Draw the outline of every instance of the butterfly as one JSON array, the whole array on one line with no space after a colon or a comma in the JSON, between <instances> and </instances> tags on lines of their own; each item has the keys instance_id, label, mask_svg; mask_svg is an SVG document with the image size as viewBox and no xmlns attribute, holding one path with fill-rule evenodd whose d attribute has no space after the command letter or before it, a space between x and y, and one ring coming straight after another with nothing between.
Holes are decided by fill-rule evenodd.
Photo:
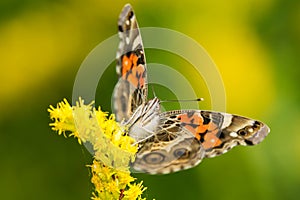
<instances>
[{"instance_id":1,"label":"butterfly","mask_svg":"<svg viewBox=\"0 0 300 200\"><path fill-rule=\"evenodd\" d=\"M238 145L255 145L261 142L268 134L270 130L267 125L259 121L236 115L220 112L200 110L174 110L163 112L160 111L160 100L156 97L150 100L147 99L148 88L146 60L141 35L138 26L136 17L130 4L126 4L123 9L119 17L118 25L120 41L116 58L117 64L116 69L119 79L115 87L113 94L113 107L117 120L128 127L128 134L136 140L139 146L135 160L132 164L133 169L143 172L153 174L166 174L194 167L200 163L203 159L223 154Z\"/></svg>"}]
</instances>

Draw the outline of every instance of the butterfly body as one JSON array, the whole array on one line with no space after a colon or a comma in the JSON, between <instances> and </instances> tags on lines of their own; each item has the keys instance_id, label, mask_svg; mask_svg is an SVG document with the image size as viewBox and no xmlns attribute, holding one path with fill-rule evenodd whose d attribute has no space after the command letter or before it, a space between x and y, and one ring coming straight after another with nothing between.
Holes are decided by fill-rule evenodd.
<instances>
[{"instance_id":1,"label":"butterfly body","mask_svg":"<svg viewBox=\"0 0 300 200\"><path fill-rule=\"evenodd\" d=\"M129 127L129 135L139 142L139 141L144 140L149 137L155 135L155 133L159 124L160 103L158 98L155 98L139 106L135 111L128 121L124 122L123 125L128 125Z\"/></svg>"},{"instance_id":2,"label":"butterfly body","mask_svg":"<svg viewBox=\"0 0 300 200\"><path fill-rule=\"evenodd\" d=\"M139 149L135 160L132 164L133 169L152 174L164 174L178 171L196 166L206 157L212 157L223 154L238 145L255 145L261 142L269 132L269 128L263 123L259 121L236 115L212 111L194 110L175 110L163 112L160 111L160 100L156 97L150 100L147 99L147 72L146 61L141 36L138 27L134 12L129 4L126 4L121 13L118 21L120 42L117 54L117 72L119 80L115 87L113 95L113 105L117 120L128 127L130 136L134 138L139 145Z\"/></svg>"}]
</instances>

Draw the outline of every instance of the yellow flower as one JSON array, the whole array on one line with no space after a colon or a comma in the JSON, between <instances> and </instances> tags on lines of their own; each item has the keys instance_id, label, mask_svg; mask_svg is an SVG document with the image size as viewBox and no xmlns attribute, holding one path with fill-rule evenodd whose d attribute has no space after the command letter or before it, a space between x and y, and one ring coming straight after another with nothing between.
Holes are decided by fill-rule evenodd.
<instances>
[{"instance_id":1,"label":"yellow flower","mask_svg":"<svg viewBox=\"0 0 300 200\"><path fill-rule=\"evenodd\" d=\"M146 191L146 188L142 186L142 182L141 182L137 184L136 183L132 184L129 184L129 189L126 191L124 191L124 200L128 200L137 199L142 200L141 196L144 191L145 189Z\"/></svg>"},{"instance_id":2,"label":"yellow flower","mask_svg":"<svg viewBox=\"0 0 300 200\"><path fill-rule=\"evenodd\" d=\"M128 172L119 171L113 168L108 167L95 160L94 160L92 165L88 167L90 167L92 172L92 176L91 181L94 185L95 189L92 199L121 199L126 199L130 200L137 199L141 199L142 192L146 189L142 185L142 181L138 184L130 184L136 179L132 177L131 178L129 170Z\"/></svg>"},{"instance_id":3,"label":"yellow flower","mask_svg":"<svg viewBox=\"0 0 300 200\"><path fill-rule=\"evenodd\" d=\"M63 133L65 133L65 131L76 132L75 126L74 125L72 108L65 98L63 101L57 104L57 108L54 108L51 104L48 110L49 114L50 112L50 117L53 121L54 119L54 123L50 123L50 126L52 126L52 130L57 131L60 136Z\"/></svg>"},{"instance_id":4,"label":"yellow flower","mask_svg":"<svg viewBox=\"0 0 300 200\"><path fill-rule=\"evenodd\" d=\"M93 102L85 106L83 99L79 99L75 106L70 106L70 105L65 98L62 102L58 103L55 109L52 105L48 110L51 119L55 122L49 124L53 130L58 132L59 135L63 134L70 137L73 136L78 139L79 144L88 142L93 146L94 154L94 159L93 164L89 166L91 168L92 176L91 181L94 185L94 190L92 199L96 200L111 199L142 199L141 196L143 192L146 188L142 186L142 182L137 184L132 182L136 180L130 175L129 168L129 163L134 160L134 157L137 151L137 146L133 145L136 141L127 135L127 128L122 126L117 122L115 121L115 117L113 114L108 117L108 113L101 111L100 107L97 109L93 107Z\"/></svg>"}]
</instances>

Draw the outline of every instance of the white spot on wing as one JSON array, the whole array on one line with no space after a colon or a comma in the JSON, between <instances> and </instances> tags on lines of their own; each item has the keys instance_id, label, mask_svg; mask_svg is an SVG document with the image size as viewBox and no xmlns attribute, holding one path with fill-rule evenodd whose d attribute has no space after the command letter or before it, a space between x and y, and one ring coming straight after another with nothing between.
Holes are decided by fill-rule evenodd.
<instances>
[{"instance_id":1,"label":"white spot on wing","mask_svg":"<svg viewBox=\"0 0 300 200\"><path fill-rule=\"evenodd\" d=\"M254 129L252 128L248 128L247 131L251 133L255 132L254 131Z\"/></svg>"},{"instance_id":2,"label":"white spot on wing","mask_svg":"<svg viewBox=\"0 0 300 200\"><path fill-rule=\"evenodd\" d=\"M228 134L232 137L237 137L239 135L235 132L232 132Z\"/></svg>"},{"instance_id":3,"label":"white spot on wing","mask_svg":"<svg viewBox=\"0 0 300 200\"><path fill-rule=\"evenodd\" d=\"M227 127L231 124L232 120L232 118L233 116L229 114L225 114L227 115L224 115L224 119L221 129L223 129Z\"/></svg>"}]
</instances>

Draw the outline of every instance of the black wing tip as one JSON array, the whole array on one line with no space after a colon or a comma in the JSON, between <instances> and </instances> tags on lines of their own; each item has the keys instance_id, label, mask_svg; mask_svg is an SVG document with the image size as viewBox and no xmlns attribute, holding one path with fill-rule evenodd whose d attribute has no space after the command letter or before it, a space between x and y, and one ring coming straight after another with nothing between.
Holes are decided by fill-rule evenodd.
<instances>
[{"instance_id":1,"label":"black wing tip","mask_svg":"<svg viewBox=\"0 0 300 200\"><path fill-rule=\"evenodd\" d=\"M265 124L262 125L262 126L252 138L251 138L247 140L251 141L253 145L259 144L259 143L263 141L265 137L269 134L270 130L270 128Z\"/></svg>"},{"instance_id":2,"label":"black wing tip","mask_svg":"<svg viewBox=\"0 0 300 200\"><path fill-rule=\"evenodd\" d=\"M119 16L118 24L119 28L119 31L123 32L124 31L123 28L122 28L126 20L131 18L134 14L134 12L132 6L128 3L129 4L125 4Z\"/></svg>"},{"instance_id":3,"label":"black wing tip","mask_svg":"<svg viewBox=\"0 0 300 200\"><path fill-rule=\"evenodd\" d=\"M131 5L132 4L126 3L128 4L125 4L122 10L120 17L121 17L130 12L134 10L133 9Z\"/></svg>"}]
</instances>

